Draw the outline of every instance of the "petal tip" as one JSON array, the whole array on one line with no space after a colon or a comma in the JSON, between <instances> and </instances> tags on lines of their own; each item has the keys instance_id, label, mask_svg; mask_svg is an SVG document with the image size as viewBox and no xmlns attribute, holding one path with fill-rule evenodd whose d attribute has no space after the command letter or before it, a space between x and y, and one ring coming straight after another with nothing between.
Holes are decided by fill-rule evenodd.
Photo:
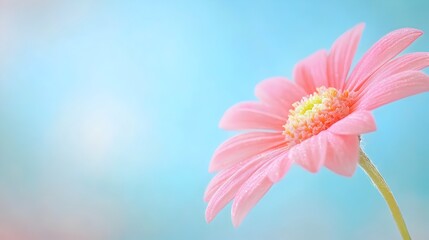
<instances>
[{"instance_id":1,"label":"petal tip","mask_svg":"<svg viewBox=\"0 0 429 240\"><path fill-rule=\"evenodd\" d=\"M338 172L336 173L344 177L351 178L354 174L356 172L357 164L356 167L352 169L346 171Z\"/></svg>"},{"instance_id":2,"label":"petal tip","mask_svg":"<svg viewBox=\"0 0 429 240\"><path fill-rule=\"evenodd\" d=\"M318 173L319 169L317 167L313 166L307 166L305 167L304 168L304 169L313 174L314 174Z\"/></svg>"},{"instance_id":3,"label":"petal tip","mask_svg":"<svg viewBox=\"0 0 429 240\"><path fill-rule=\"evenodd\" d=\"M228 110L227 113L226 111L220 120L218 126L218 128L226 130L228 130L227 117Z\"/></svg>"},{"instance_id":4,"label":"petal tip","mask_svg":"<svg viewBox=\"0 0 429 240\"><path fill-rule=\"evenodd\" d=\"M344 177L351 178L354 174L354 170L353 172L343 175Z\"/></svg>"},{"instance_id":5,"label":"petal tip","mask_svg":"<svg viewBox=\"0 0 429 240\"><path fill-rule=\"evenodd\" d=\"M234 222L234 219L233 221L233 226L234 228L238 228L240 226L241 222Z\"/></svg>"},{"instance_id":6,"label":"petal tip","mask_svg":"<svg viewBox=\"0 0 429 240\"><path fill-rule=\"evenodd\" d=\"M423 33L423 31L419 29L413 28L403 28L398 30L399 31L406 32L411 35L416 35L416 37L418 37L422 35Z\"/></svg>"},{"instance_id":7,"label":"petal tip","mask_svg":"<svg viewBox=\"0 0 429 240\"><path fill-rule=\"evenodd\" d=\"M206 210L205 219L207 223L210 223L214 218L214 216L212 215L207 213L207 212Z\"/></svg>"},{"instance_id":8,"label":"petal tip","mask_svg":"<svg viewBox=\"0 0 429 240\"><path fill-rule=\"evenodd\" d=\"M232 205L231 210L231 217L232 223L235 228L238 228L241 224L247 212L248 211L239 211L238 209L239 205L237 201L237 199L236 198Z\"/></svg>"},{"instance_id":9,"label":"petal tip","mask_svg":"<svg viewBox=\"0 0 429 240\"><path fill-rule=\"evenodd\" d=\"M219 170L217 164L216 165L214 160L213 162L213 158L210 162L208 170L209 173L213 173Z\"/></svg>"},{"instance_id":10,"label":"petal tip","mask_svg":"<svg viewBox=\"0 0 429 240\"><path fill-rule=\"evenodd\" d=\"M210 187L209 187L205 190L203 198L204 202L209 202L212 196L210 192Z\"/></svg>"},{"instance_id":11,"label":"petal tip","mask_svg":"<svg viewBox=\"0 0 429 240\"><path fill-rule=\"evenodd\" d=\"M234 110L236 107L236 105L233 105L233 106L227 109L222 116L219 122L218 126L220 129L229 130L233 130L233 127L231 126L231 122L234 117Z\"/></svg>"},{"instance_id":12,"label":"petal tip","mask_svg":"<svg viewBox=\"0 0 429 240\"><path fill-rule=\"evenodd\" d=\"M422 30L413 28L411 29L416 33L414 34L421 36L419 35L423 35L424 32Z\"/></svg>"},{"instance_id":13,"label":"petal tip","mask_svg":"<svg viewBox=\"0 0 429 240\"><path fill-rule=\"evenodd\" d=\"M360 31L363 31L366 26L365 22L360 22L362 23L358 23L354 28Z\"/></svg>"},{"instance_id":14,"label":"petal tip","mask_svg":"<svg viewBox=\"0 0 429 240\"><path fill-rule=\"evenodd\" d=\"M236 228L237 228L241 225L243 218L239 218L239 217L233 215L232 218L232 223L235 229Z\"/></svg>"}]
</instances>

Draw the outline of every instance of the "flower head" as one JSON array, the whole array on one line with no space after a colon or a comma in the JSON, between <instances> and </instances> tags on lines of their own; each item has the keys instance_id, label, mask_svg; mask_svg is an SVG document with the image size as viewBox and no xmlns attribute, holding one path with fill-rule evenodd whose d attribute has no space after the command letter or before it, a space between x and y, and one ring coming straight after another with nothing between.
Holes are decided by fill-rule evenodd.
<instances>
[{"instance_id":1,"label":"flower head","mask_svg":"<svg viewBox=\"0 0 429 240\"><path fill-rule=\"evenodd\" d=\"M429 77L419 70L429 66L429 53L425 52L412 53L397 57L399 53L407 47L423 33L419 30L408 28L396 30L383 37L368 50L349 75L349 72L364 26L360 24L345 33L336 40L329 52L323 50L315 53L297 64L294 73L294 82L282 77L270 78L258 84L255 89L255 94L260 101L240 102L227 110L220 122L220 127L229 130L248 130L229 139L218 147L211 161L209 171L220 171L212 180L206 190L205 199L208 203L205 219L210 222L227 203L232 201L232 218L234 226L238 226L249 211L270 188L275 183L280 180L294 163L311 172L318 172L323 165L335 173L345 176L352 176L358 164L359 154L359 135L376 130L374 119L370 111L381 106L408 96L429 91Z\"/></svg>"},{"instance_id":2,"label":"flower head","mask_svg":"<svg viewBox=\"0 0 429 240\"><path fill-rule=\"evenodd\" d=\"M290 110L287 121L284 127L283 135L285 135L285 141L292 145L297 144L329 128L331 125L347 116L350 112L351 106L353 102L353 94L349 94L347 90L343 92L333 88L327 88L323 86L318 88L316 92L307 97L303 97L301 101L296 102L292 104L293 109Z\"/></svg>"}]
</instances>

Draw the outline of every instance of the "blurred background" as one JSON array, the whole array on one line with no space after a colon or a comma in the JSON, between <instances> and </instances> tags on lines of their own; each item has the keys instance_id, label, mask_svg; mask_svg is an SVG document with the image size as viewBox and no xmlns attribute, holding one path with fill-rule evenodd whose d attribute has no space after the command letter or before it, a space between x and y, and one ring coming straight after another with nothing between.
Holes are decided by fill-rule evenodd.
<instances>
[{"instance_id":1,"label":"blurred background","mask_svg":"<svg viewBox=\"0 0 429 240\"><path fill-rule=\"evenodd\" d=\"M318 49L328 48L339 35L359 22L366 22L367 26L357 54L357 59L378 39L389 31L403 27L415 27L429 33L429 1L424 0L302 1L113 1L89 0L59 1L51 0L0 0L0 240L99 240L191 239L401 239L384 201L359 168L353 178L344 178L325 170L315 175L296 167L260 201L238 229L233 228L230 219L230 206L224 209L211 224L205 223L203 194L207 184L214 175L207 172L209 161L215 148L232 134L218 129L218 122L226 108L239 101L254 99L253 90L256 83L271 76L290 76L295 63ZM429 153L427 148L429 131L429 93L396 102L375 111L378 130L363 137L364 147L390 185L395 194L414 239L429 239ZM429 34L425 34L406 51L429 51Z\"/></svg>"}]
</instances>

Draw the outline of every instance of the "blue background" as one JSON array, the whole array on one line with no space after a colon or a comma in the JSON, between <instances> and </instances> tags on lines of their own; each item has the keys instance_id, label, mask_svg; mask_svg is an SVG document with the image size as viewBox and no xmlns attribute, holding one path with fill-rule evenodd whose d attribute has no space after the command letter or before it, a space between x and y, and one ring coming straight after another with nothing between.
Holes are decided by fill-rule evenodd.
<instances>
[{"instance_id":1,"label":"blue background","mask_svg":"<svg viewBox=\"0 0 429 240\"><path fill-rule=\"evenodd\" d=\"M295 166L285 178L270 191L250 213L238 229L233 228L230 219L230 207L225 208L211 224L204 221L205 204L202 199L206 185L214 175L207 173L209 161L215 148L232 134L218 129L218 122L225 110L236 102L253 99L253 88L259 81L272 76L290 76L295 63L318 49L328 49L338 36L359 22L366 22L366 28L355 61L380 37L392 30L403 27L415 27L429 33L429 1L388 0L338 1L53 1L47 0L0 1L0 239L32 239L105 239L110 240L169 239L401 239L385 203L360 168L352 178L344 178L324 169L318 174L311 174ZM382 107L374 112L379 130L363 137L364 148L383 174L395 194L414 239L429 239L429 157L427 137L429 133L429 94L425 93ZM406 51L429 51L429 35L424 35Z\"/></svg>"}]
</instances>

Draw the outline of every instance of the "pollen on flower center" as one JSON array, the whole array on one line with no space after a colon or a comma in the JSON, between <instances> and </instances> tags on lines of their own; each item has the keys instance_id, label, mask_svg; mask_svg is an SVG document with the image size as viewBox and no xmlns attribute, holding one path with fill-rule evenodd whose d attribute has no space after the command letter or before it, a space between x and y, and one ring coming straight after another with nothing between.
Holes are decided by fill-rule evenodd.
<instances>
[{"instance_id":1,"label":"pollen on flower center","mask_svg":"<svg viewBox=\"0 0 429 240\"><path fill-rule=\"evenodd\" d=\"M305 97L292 105L293 109L290 110L287 122L284 126L283 134L287 142L291 144L297 144L312 136L316 135L322 131L328 129L333 124L346 116L350 113L350 108L353 103L353 94L347 91L340 91L334 88L319 87L315 93Z\"/></svg>"}]
</instances>

